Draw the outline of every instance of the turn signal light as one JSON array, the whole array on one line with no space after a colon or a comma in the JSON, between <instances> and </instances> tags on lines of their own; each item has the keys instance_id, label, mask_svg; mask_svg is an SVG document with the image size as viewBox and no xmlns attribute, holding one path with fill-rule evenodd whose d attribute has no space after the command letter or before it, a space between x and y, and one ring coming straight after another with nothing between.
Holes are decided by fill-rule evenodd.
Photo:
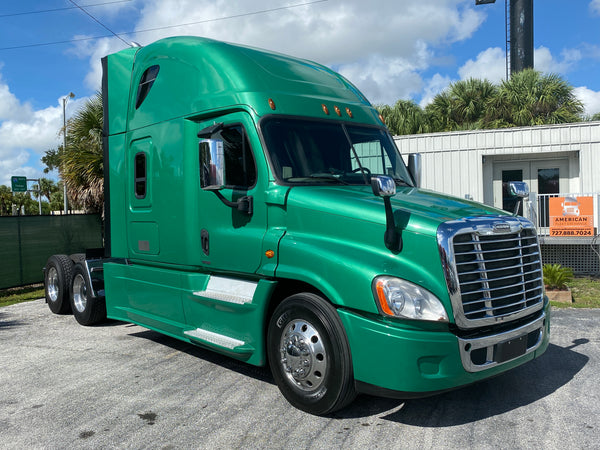
<instances>
[{"instance_id":1,"label":"turn signal light","mask_svg":"<svg viewBox=\"0 0 600 450\"><path fill-rule=\"evenodd\" d=\"M275 256L275 252L272 250L268 250L265 252L265 256L270 259L274 257Z\"/></svg>"}]
</instances>

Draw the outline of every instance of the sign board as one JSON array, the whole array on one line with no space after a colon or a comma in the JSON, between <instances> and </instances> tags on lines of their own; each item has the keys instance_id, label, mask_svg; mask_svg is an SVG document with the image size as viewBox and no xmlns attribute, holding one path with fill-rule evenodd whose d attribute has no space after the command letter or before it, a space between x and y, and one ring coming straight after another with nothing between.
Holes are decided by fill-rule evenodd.
<instances>
[{"instance_id":1,"label":"sign board","mask_svg":"<svg viewBox=\"0 0 600 450\"><path fill-rule=\"evenodd\" d=\"M593 200L593 196L580 197L569 196L565 197L553 197L549 199L550 236L594 236L594 221Z\"/></svg>"},{"instance_id":2,"label":"sign board","mask_svg":"<svg viewBox=\"0 0 600 450\"><path fill-rule=\"evenodd\" d=\"M27 187L27 178L24 176L12 176L11 179L12 192L25 192L28 190Z\"/></svg>"}]
</instances>

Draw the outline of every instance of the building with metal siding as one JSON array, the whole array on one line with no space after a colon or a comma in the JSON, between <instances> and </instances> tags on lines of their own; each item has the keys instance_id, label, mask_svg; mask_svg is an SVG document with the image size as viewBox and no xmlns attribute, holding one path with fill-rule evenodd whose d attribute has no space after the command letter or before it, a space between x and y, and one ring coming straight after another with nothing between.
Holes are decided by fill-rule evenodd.
<instances>
[{"instance_id":1,"label":"building with metal siding","mask_svg":"<svg viewBox=\"0 0 600 450\"><path fill-rule=\"evenodd\" d=\"M600 122L585 122L579 123L531 127L395 136L396 144L405 158L411 153L420 153L422 157L422 187L477 201L511 211L513 205L507 195L506 188L508 181L527 181L532 194L523 214L537 223L544 251L550 259L555 259L552 255L563 255L556 262L567 263L572 267L578 259L572 254L582 245L588 246L593 240L589 238L552 238L547 236L548 197L570 194L588 194L594 196L594 227L597 234L600 221L598 200L600 191ZM600 272L600 261L594 252L589 252L591 260L585 258L580 267L573 267L578 272Z\"/></svg>"}]
</instances>

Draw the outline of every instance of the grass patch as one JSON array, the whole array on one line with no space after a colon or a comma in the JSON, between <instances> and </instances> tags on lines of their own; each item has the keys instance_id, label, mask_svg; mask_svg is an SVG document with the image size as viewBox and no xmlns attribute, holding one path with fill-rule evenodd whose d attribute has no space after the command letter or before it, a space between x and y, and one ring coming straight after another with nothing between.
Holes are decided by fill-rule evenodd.
<instances>
[{"instance_id":1,"label":"grass patch","mask_svg":"<svg viewBox=\"0 0 600 450\"><path fill-rule=\"evenodd\" d=\"M36 284L34 285L26 286L1 290L0 291L0 307L7 306L28 301L36 300L44 297L45 294L43 284Z\"/></svg>"},{"instance_id":2,"label":"grass patch","mask_svg":"<svg viewBox=\"0 0 600 450\"><path fill-rule=\"evenodd\" d=\"M600 277L575 277L573 280L567 283L571 290L573 299L572 303L551 302L552 307L565 308L571 307L578 308L600 308Z\"/></svg>"}]
</instances>

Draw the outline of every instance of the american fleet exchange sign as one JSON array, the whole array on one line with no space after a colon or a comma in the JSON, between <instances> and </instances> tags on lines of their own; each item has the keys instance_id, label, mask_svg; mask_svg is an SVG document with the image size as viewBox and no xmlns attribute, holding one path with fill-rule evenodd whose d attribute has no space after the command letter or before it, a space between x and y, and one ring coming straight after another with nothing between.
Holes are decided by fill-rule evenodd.
<instances>
[{"instance_id":1,"label":"american fleet exchange sign","mask_svg":"<svg viewBox=\"0 0 600 450\"><path fill-rule=\"evenodd\" d=\"M554 197L549 199L550 232L550 236L594 236L594 222L593 197L589 196L583 197L567 196L565 197Z\"/></svg>"}]
</instances>

